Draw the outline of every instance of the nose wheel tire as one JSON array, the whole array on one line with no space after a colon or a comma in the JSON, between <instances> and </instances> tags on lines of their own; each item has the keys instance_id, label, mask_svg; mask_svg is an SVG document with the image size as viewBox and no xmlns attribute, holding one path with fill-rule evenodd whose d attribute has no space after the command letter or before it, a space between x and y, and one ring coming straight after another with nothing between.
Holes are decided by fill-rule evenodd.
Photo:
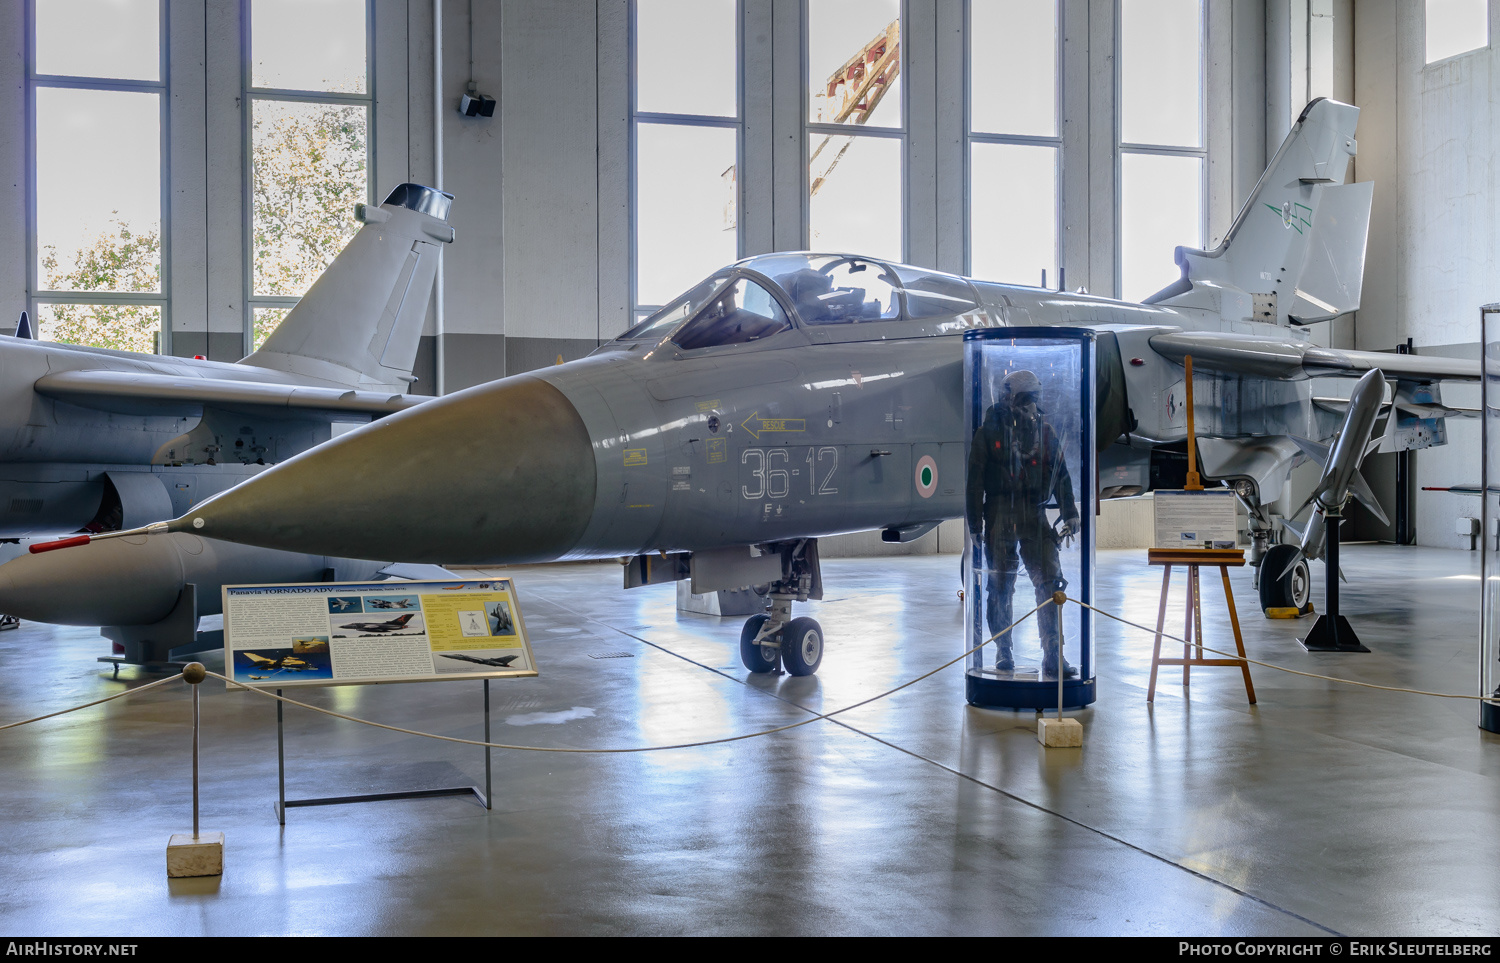
<instances>
[{"instance_id":1,"label":"nose wheel tire","mask_svg":"<svg viewBox=\"0 0 1500 963\"><path fill-rule=\"evenodd\" d=\"M781 653L783 665L790 674L796 676L809 676L816 672L823 656L823 637L820 624L812 618L802 617L792 620L782 632Z\"/></svg>"},{"instance_id":2,"label":"nose wheel tire","mask_svg":"<svg viewBox=\"0 0 1500 963\"><path fill-rule=\"evenodd\" d=\"M1301 610L1309 601L1311 581L1309 568L1305 558L1299 558L1291 570L1283 576L1282 572L1298 553L1297 547L1290 545L1273 545L1267 551L1260 566L1259 589L1259 599L1263 610L1278 608L1291 608Z\"/></svg>"},{"instance_id":3,"label":"nose wheel tire","mask_svg":"<svg viewBox=\"0 0 1500 963\"><path fill-rule=\"evenodd\" d=\"M777 650L774 640L756 644L754 640L769 616L765 614L759 614L749 618L742 629L740 643L740 651L742 662L747 669L754 673L770 673L777 669Z\"/></svg>"}]
</instances>

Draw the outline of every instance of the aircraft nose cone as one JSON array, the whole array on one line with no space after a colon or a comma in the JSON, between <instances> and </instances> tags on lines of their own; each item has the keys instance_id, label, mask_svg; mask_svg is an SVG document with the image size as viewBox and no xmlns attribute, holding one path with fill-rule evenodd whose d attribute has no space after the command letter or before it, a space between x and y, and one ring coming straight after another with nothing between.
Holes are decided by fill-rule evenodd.
<instances>
[{"instance_id":1,"label":"aircraft nose cone","mask_svg":"<svg viewBox=\"0 0 1500 963\"><path fill-rule=\"evenodd\" d=\"M31 621L76 625L148 624L164 618L176 603L183 581L183 572L175 551L166 541L143 536L128 536L46 553L22 555L0 566L0 611Z\"/></svg>"},{"instance_id":2,"label":"aircraft nose cone","mask_svg":"<svg viewBox=\"0 0 1500 963\"><path fill-rule=\"evenodd\" d=\"M204 503L172 523L172 529L248 544L314 554L411 562L486 564L550 560L564 553L581 538L593 510L596 479L592 444L577 410L557 388L537 377L522 375L472 388L388 417L297 456Z\"/></svg>"}]
</instances>

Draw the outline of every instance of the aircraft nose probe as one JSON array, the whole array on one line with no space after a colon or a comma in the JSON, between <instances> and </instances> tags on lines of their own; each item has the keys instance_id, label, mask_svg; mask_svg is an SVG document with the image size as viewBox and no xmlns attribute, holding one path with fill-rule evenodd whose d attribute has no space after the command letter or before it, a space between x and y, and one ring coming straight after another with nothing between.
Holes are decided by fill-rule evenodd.
<instances>
[{"instance_id":1,"label":"aircraft nose probe","mask_svg":"<svg viewBox=\"0 0 1500 963\"><path fill-rule=\"evenodd\" d=\"M170 530L167 522L157 522L137 528L85 535L76 535L61 539L33 544L27 548L32 555L66 548L88 544L93 541L120 537L166 533Z\"/></svg>"}]
</instances>

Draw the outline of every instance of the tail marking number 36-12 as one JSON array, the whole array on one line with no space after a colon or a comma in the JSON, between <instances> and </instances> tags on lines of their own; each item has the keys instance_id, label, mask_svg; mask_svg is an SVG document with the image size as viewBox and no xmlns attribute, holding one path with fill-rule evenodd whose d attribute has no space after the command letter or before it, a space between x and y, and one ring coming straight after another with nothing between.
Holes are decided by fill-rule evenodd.
<instances>
[{"instance_id":1,"label":"tail marking number 36-12","mask_svg":"<svg viewBox=\"0 0 1500 963\"><path fill-rule=\"evenodd\" d=\"M748 448L742 451L741 464L750 467L750 483L741 486L742 497L749 500L786 498L791 492L791 471L786 467L791 461L789 450L784 448ZM806 455L809 496L836 495L839 489L833 485L838 463L838 449L830 446L808 448Z\"/></svg>"}]
</instances>

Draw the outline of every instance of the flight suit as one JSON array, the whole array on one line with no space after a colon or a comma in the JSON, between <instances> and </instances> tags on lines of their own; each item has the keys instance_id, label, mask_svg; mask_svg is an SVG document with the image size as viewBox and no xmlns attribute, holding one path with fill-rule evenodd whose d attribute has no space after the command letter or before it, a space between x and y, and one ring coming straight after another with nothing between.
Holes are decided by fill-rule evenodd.
<instances>
[{"instance_id":1,"label":"flight suit","mask_svg":"<svg viewBox=\"0 0 1500 963\"><path fill-rule=\"evenodd\" d=\"M1079 515L1062 447L1050 426L1036 414L1027 414L1006 403L992 405L972 441L968 468L966 517L971 532L977 534L986 559L974 562L986 570L985 613L990 635L1000 631L1012 623L1012 597L1020 565L1024 563L1038 603L1048 600L1053 592L1067 588L1058 552L1060 537L1047 520L1046 505L1054 500L1063 520L1076 530ZM1050 676L1056 672L1060 627L1057 606L1048 604L1038 612L1038 631L1044 656L1043 671ZM1010 632L998 639L997 663L1012 662L1013 642Z\"/></svg>"}]
</instances>

